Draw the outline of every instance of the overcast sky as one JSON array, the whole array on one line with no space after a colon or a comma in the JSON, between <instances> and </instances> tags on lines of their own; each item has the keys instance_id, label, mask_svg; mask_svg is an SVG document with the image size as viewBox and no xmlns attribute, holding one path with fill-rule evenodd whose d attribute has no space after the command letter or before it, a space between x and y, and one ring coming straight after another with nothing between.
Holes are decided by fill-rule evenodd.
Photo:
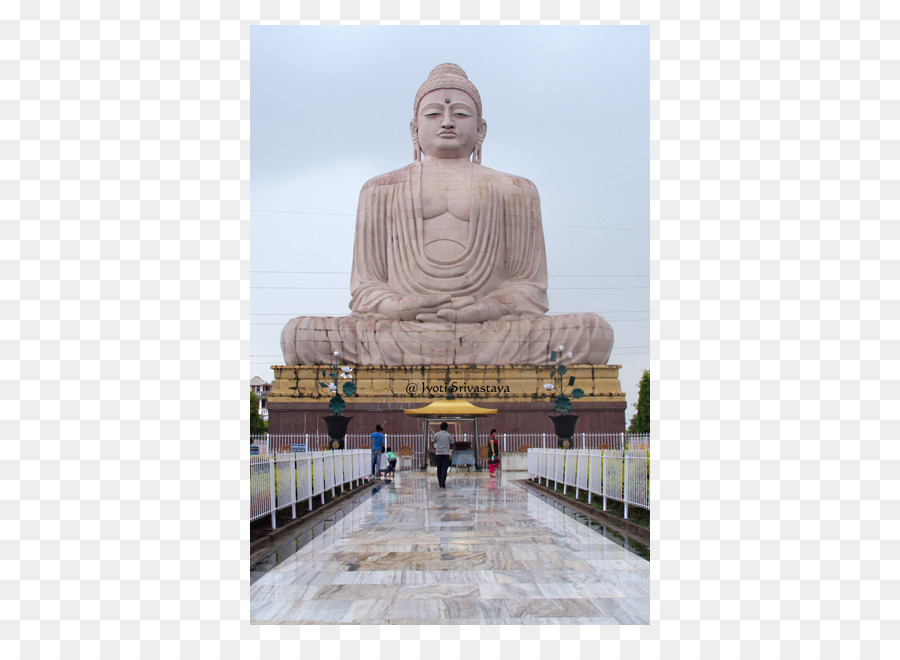
<instances>
[{"instance_id":1,"label":"overcast sky","mask_svg":"<svg viewBox=\"0 0 900 660\"><path fill-rule=\"evenodd\" d=\"M251 31L251 373L272 381L270 365L283 363L278 338L285 322L296 315L348 315L350 269L356 207L360 188L367 179L410 163L413 153L409 130L415 93L433 67L442 62L459 63L480 92L487 129L482 164L532 180L540 192L548 262L550 313L597 312L611 323L617 339L609 364L621 364L620 379L629 404L625 420L632 418L640 373L649 366L649 28L636 26L442 27L256 26Z\"/></svg>"}]
</instances>

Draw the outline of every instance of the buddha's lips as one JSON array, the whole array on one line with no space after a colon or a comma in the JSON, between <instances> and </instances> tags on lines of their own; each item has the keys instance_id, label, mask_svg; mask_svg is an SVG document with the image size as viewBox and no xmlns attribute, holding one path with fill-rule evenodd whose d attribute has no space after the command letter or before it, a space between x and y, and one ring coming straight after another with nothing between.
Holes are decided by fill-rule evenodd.
<instances>
[{"instance_id":1,"label":"buddha's lips","mask_svg":"<svg viewBox=\"0 0 900 660\"><path fill-rule=\"evenodd\" d=\"M458 133L452 132L442 132L438 134L438 137L456 137Z\"/></svg>"}]
</instances>

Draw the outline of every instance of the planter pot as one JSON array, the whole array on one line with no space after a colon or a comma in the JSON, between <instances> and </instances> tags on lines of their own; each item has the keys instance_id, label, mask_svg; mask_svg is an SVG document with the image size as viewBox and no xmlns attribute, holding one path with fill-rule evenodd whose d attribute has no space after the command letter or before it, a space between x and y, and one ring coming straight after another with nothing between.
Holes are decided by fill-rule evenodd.
<instances>
[{"instance_id":1,"label":"planter pot","mask_svg":"<svg viewBox=\"0 0 900 660\"><path fill-rule=\"evenodd\" d=\"M329 447L332 450L344 448L344 438L347 432L347 427L352 417L348 417L340 415L330 415L324 417L327 429L327 433L331 440Z\"/></svg>"},{"instance_id":2,"label":"planter pot","mask_svg":"<svg viewBox=\"0 0 900 660\"><path fill-rule=\"evenodd\" d=\"M555 432L558 437L558 448L568 449L572 447L573 443L572 439L574 435L575 424L579 416L578 415L564 414L565 415L549 416L553 423Z\"/></svg>"}]
</instances>

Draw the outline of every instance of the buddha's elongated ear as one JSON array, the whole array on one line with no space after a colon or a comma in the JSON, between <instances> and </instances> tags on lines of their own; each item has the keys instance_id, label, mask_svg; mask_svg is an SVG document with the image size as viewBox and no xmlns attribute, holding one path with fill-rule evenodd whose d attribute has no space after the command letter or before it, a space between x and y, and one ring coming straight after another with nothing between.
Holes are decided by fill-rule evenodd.
<instances>
[{"instance_id":1,"label":"buddha's elongated ear","mask_svg":"<svg viewBox=\"0 0 900 660\"><path fill-rule=\"evenodd\" d=\"M486 121L482 119L478 128L476 136L476 144L473 153L473 163L480 164L482 160L482 144L486 136L487 126Z\"/></svg>"},{"instance_id":2,"label":"buddha's elongated ear","mask_svg":"<svg viewBox=\"0 0 900 660\"><path fill-rule=\"evenodd\" d=\"M415 118L413 118L410 123L410 129L411 137L413 142L414 152L413 160L418 162L421 158L421 149L419 145L417 131L417 122Z\"/></svg>"}]
</instances>

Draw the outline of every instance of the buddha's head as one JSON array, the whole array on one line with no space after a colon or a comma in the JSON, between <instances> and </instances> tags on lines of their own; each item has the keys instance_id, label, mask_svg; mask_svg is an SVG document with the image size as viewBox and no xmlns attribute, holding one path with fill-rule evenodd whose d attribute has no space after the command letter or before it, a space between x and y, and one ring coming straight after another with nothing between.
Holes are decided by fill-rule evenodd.
<instances>
[{"instance_id":1,"label":"buddha's head","mask_svg":"<svg viewBox=\"0 0 900 660\"><path fill-rule=\"evenodd\" d=\"M414 117L409 125L414 145L414 159L418 161L423 153L426 158L455 159L473 157L474 162L480 163L482 145L486 132L486 123L482 117L481 99L476 87L471 83L462 69L454 64L445 63L435 67L417 92L414 105Z\"/></svg>"}]
</instances>

